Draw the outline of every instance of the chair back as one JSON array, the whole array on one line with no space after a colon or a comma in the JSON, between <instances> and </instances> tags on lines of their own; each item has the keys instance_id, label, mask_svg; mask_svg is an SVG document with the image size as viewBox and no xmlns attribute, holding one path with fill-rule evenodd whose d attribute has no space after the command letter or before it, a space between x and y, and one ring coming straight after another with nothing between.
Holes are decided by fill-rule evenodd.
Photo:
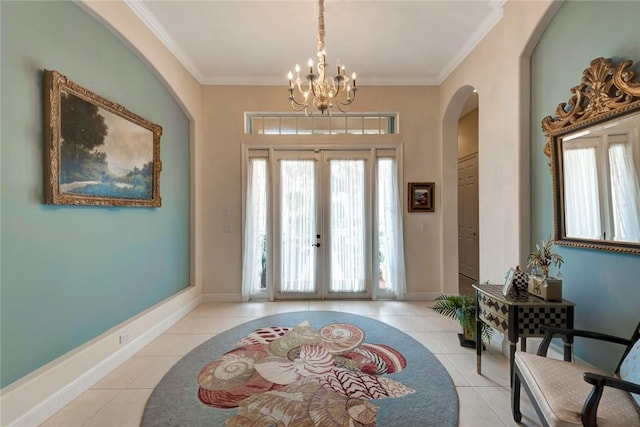
<instances>
[{"instance_id":1,"label":"chair back","mask_svg":"<svg viewBox=\"0 0 640 427\"><path fill-rule=\"evenodd\" d=\"M635 329L633 334L630 339L630 343L625 350L617 367L616 366L615 374L620 374L620 370L622 365L630 353L633 349L635 344L637 344L640 339L640 321Z\"/></svg>"},{"instance_id":2,"label":"chair back","mask_svg":"<svg viewBox=\"0 0 640 427\"><path fill-rule=\"evenodd\" d=\"M631 339L631 343L627 348L616 371L622 380L640 385L640 323L639 323ZM633 393L631 396L640 407L640 394Z\"/></svg>"}]
</instances>

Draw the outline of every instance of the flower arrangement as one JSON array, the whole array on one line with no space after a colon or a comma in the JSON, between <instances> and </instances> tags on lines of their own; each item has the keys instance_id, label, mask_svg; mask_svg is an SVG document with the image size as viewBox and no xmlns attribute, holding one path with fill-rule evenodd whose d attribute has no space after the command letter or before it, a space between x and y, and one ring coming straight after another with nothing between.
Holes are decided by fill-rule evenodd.
<instances>
[{"instance_id":1,"label":"flower arrangement","mask_svg":"<svg viewBox=\"0 0 640 427\"><path fill-rule=\"evenodd\" d=\"M564 262L563 257L553 251L554 242L550 237L543 241L541 246L540 244L536 244L536 250L530 253L528 257L527 272L540 276L545 280L549 277L549 270L552 265L559 269Z\"/></svg>"}]
</instances>

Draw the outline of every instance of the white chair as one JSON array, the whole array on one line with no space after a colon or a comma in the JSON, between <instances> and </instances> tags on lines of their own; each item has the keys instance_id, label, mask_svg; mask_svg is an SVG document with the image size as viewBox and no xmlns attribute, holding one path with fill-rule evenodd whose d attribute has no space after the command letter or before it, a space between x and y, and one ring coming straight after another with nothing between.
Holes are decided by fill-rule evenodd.
<instances>
[{"instance_id":1,"label":"white chair","mask_svg":"<svg viewBox=\"0 0 640 427\"><path fill-rule=\"evenodd\" d=\"M573 426L606 427L611 426L640 427L640 322L630 339L622 338L590 331L556 328L548 328L536 355L520 352L515 353L512 395L512 411L514 420L519 423L522 418L520 410L520 387L524 387L538 415L544 426ZM572 337L580 337L605 341L624 345L626 348L614 373L574 363L548 358L546 356L549 345L553 336Z\"/></svg>"}]
</instances>

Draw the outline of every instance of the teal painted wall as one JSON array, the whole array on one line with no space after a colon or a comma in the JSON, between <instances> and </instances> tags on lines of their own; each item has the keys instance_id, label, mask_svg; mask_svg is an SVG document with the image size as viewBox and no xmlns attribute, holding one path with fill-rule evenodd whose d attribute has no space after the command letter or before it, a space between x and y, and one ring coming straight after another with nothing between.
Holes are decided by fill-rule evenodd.
<instances>
[{"instance_id":1,"label":"teal painted wall","mask_svg":"<svg viewBox=\"0 0 640 427\"><path fill-rule=\"evenodd\" d=\"M640 2L612 1L585 2L579 1L567 1L561 7L545 31L531 58L532 127L531 142L531 170L532 242L540 242L553 233L553 209L551 178L543 148L546 141L540 126L541 120L548 115L552 115L559 103L568 101L570 94L569 90L580 83L583 71L595 57L633 59L636 71L640 56ZM566 260L562 268L564 297L576 303L576 326L629 337L640 318L640 256L619 254L603 251L558 247L558 251ZM598 366L612 370L622 350L619 346L609 346L581 341L575 345L577 355Z\"/></svg>"},{"instance_id":2,"label":"teal painted wall","mask_svg":"<svg viewBox=\"0 0 640 427\"><path fill-rule=\"evenodd\" d=\"M0 386L5 386L188 286L189 282L189 121L179 106L151 69L117 37L72 2L2 2L1 13L1 216L1 370ZM43 68L58 70L77 83L163 127L161 154L163 165L160 186L163 207L156 209L47 206L43 204Z\"/></svg>"}]
</instances>

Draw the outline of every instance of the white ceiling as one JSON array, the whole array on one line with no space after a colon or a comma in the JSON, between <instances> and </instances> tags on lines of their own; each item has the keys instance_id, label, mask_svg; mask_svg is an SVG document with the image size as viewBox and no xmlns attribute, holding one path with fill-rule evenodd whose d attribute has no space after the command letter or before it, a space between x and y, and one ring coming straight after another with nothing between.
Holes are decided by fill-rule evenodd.
<instances>
[{"instance_id":1,"label":"white ceiling","mask_svg":"<svg viewBox=\"0 0 640 427\"><path fill-rule=\"evenodd\" d=\"M125 0L131 8L202 84L286 84L286 75L298 62L305 70L308 57L316 59L318 8L317 0ZM327 61L332 69L339 58L346 66L348 74L357 71L359 85L431 85L441 83L484 36L502 18L502 6L506 0L325 0L325 16Z\"/></svg>"}]
</instances>

